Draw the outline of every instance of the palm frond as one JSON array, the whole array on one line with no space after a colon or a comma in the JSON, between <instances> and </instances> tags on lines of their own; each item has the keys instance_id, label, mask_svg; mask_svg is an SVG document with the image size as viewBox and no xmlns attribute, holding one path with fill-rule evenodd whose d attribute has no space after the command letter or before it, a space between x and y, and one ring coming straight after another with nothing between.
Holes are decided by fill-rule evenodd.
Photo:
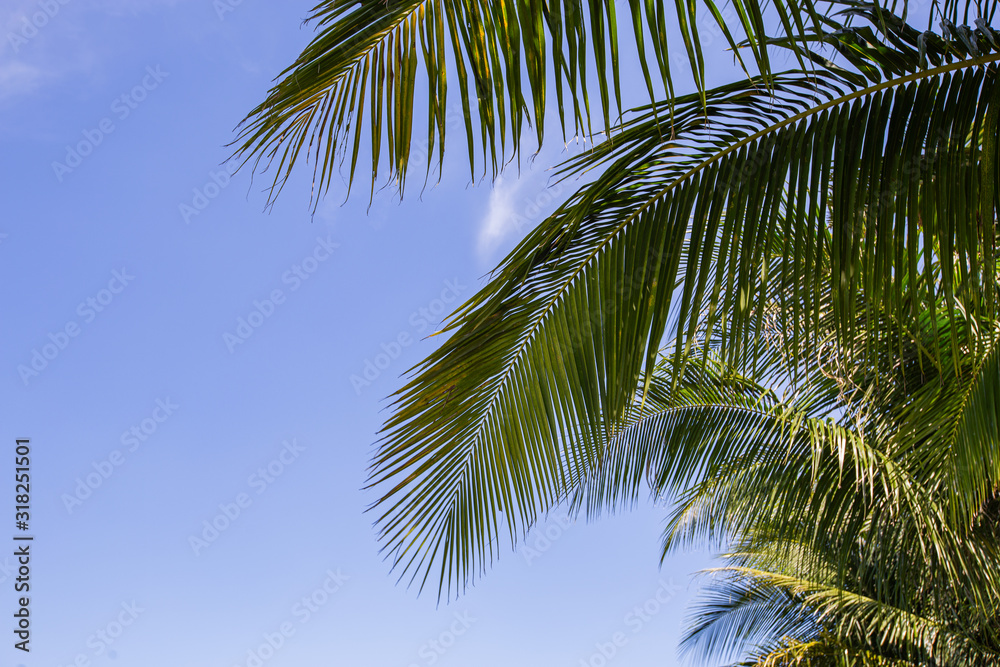
<instances>
[{"instance_id":1,"label":"palm frond","mask_svg":"<svg viewBox=\"0 0 1000 667\"><path fill-rule=\"evenodd\" d=\"M824 561L822 554L798 552L790 559L786 549L776 550L754 550L726 556L735 564L706 571L713 578L693 608L693 621L682 642L682 650L720 659L741 655L742 664L765 665L806 664L844 664L856 659L859 664L939 664L990 665L998 657L997 648L981 643L969 629L926 614L930 606L917 613L876 598L879 589L858 570L845 579L833 561ZM915 586L910 593L916 596L921 591ZM795 657L802 662L781 662Z\"/></svg>"},{"instance_id":2,"label":"palm frond","mask_svg":"<svg viewBox=\"0 0 1000 667\"><path fill-rule=\"evenodd\" d=\"M709 580L700 589L698 598L690 610L691 620L679 646L681 654L699 654L707 660L754 662L761 654L769 654L780 650L788 637L795 637L799 641L819 637L823 628L816 620L812 610L804 606L798 597L785 588L773 585L764 578L750 576L737 569L724 567L705 570L701 574Z\"/></svg>"},{"instance_id":3,"label":"palm frond","mask_svg":"<svg viewBox=\"0 0 1000 667\"><path fill-rule=\"evenodd\" d=\"M385 154L389 178L403 190L408 165L418 143L416 92L427 90L427 132L419 152L426 157L428 177L435 154L441 167L447 128L457 120L464 124L471 174L476 179L478 154L482 156L484 173L497 173L508 151L517 157L525 125L532 125L539 148L544 140L545 116L553 87L564 140L570 135L594 140L593 116L604 121L596 129L606 137L622 107L619 73L631 64L623 60L618 47L620 25L631 23L641 69L651 100L674 96L668 29L678 27L698 90L704 91L705 70L700 33L707 26L718 29L742 64L742 52L716 1L676 2L673 14L663 4L630 0L624 18L612 0L503 0L499 2L444 0L326 0L315 7L307 20L319 33L290 67L280 74L264 102L251 111L238 128L236 155L253 162L253 169L274 167L269 203L274 201L300 157L313 162L313 202L327 190L338 162L350 157L348 181L353 182L363 142L370 150L373 189ZM770 71L768 52L764 45L763 4L756 0L739 0L732 5L757 68ZM786 30L800 32L820 21L812 0L802 3L779 0L773 3ZM588 79L596 82L598 102L592 103ZM697 15L700 4L711 18L708 23ZM453 107L447 94L456 92L460 104ZM424 69L426 88L417 82L419 69Z\"/></svg>"},{"instance_id":4,"label":"palm frond","mask_svg":"<svg viewBox=\"0 0 1000 667\"><path fill-rule=\"evenodd\" d=\"M953 491L954 503L959 515L970 527L987 500L1000 489L1000 332L994 332L985 351L975 358L975 365L962 394L952 432L948 440L952 463L952 475L945 486Z\"/></svg>"}]
</instances>

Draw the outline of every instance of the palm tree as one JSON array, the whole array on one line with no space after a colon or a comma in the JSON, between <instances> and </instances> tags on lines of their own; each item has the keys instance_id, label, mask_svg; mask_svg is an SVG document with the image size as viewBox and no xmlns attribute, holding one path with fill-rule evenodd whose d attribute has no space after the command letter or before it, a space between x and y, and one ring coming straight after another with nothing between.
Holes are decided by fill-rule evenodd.
<instances>
[{"instance_id":1,"label":"palm tree","mask_svg":"<svg viewBox=\"0 0 1000 667\"><path fill-rule=\"evenodd\" d=\"M367 2L325 2L314 10L322 32L246 121L239 142L244 157L275 166L275 195L304 149L314 162L316 193L324 192L338 157L348 158L354 178L362 132L371 131L373 184L386 146L390 175L403 187L412 132L415 70L423 59L429 85L428 144L442 156L447 73L458 79L471 164L478 150L495 171L510 139L514 155L530 108L541 144L550 45L560 119L570 114L573 133L591 133L584 53L594 51L606 141L561 166L561 175L598 174L511 251L486 287L452 316L449 340L420 364L396 398L371 470L381 539L395 566L423 587L432 575L442 595L458 594L499 555L501 530L514 543L541 514L566 499L592 512L635 501L644 483L656 494L682 493L668 546L688 535L712 535L735 544L731 585L786 605L790 625L753 630L749 658L775 665L812 650L817 663L838 656L947 665L967 640L990 656L997 652L996 498L1000 477L997 178L1000 36L991 26L997 3L946 2L930 11L942 32L915 29L884 5L838 0L822 14L812 4L778 3L779 27L769 36L758 4L736 2L749 69L761 73L707 90L694 11L682 3L681 30L699 89L693 96L672 93L660 4L629 3L651 101L612 124L610 97L619 98L614 4ZM736 615L703 617L692 637L709 637ZM791 51L795 68L773 72L767 49ZM886 622L891 609L910 616L911 627ZM947 642L927 647L932 625ZM666 93L659 100L647 56Z\"/></svg>"}]
</instances>

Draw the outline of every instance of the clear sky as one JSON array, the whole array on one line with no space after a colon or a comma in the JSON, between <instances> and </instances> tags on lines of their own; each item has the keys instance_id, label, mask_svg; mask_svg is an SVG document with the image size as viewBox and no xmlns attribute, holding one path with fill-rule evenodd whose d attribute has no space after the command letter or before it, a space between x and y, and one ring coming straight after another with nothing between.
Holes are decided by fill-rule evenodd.
<instances>
[{"instance_id":1,"label":"clear sky","mask_svg":"<svg viewBox=\"0 0 1000 667\"><path fill-rule=\"evenodd\" d=\"M703 552L676 556L657 566L664 510L650 507L591 523L565 523L558 512L528 537L531 552L505 552L486 577L458 601L438 607L433 592L421 596L397 583L380 557L367 506L375 494L361 489L386 402L406 369L432 350L435 340L424 340L449 312L484 283L484 276L523 233L512 221L537 222L552 206L544 170L565 154L559 141L497 185L470 185L460 127L456 125L442 183L422 194L414 186L401 204L390 188L377 193L369 210L364 182L343 207L344 187L338 183L313 219L308 208L309 173L299 173L270 212L264 212L263 180L222 171L233 128L313 35L300 25L314 0L276 2L213 0L3 0L0 7L0 252L2 332L0 336L0 516L8 517L0 534L0 612L5 619L0 664L31 667L243 667L382 666L657 667L674 664L693 572L710 563ZM16 437L31 440L31 653L14 650L14 462Z\"/></svg>"}]
</instances>

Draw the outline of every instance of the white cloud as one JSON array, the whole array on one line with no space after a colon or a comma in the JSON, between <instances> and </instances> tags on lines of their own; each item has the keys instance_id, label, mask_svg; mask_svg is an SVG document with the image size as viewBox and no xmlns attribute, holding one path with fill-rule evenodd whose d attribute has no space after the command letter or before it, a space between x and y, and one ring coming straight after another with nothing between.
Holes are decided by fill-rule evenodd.
<instances>
[{"instance_id":1,"label":"white cloud","mask_svg":"<svg viewBox=\"0 0 1000 667\"><path fill-rule=\"evenodd\" d=\"M549 171L529 169L516 178L498 178L491 192L486 212L480 223L477 244L477 251L480 261L487 263L497 260L496 254L501 248L510 247L551 214L567 193L566 185L558 181L549 186Z\"/></svg>"},{"instance_id":2,"label":"white cloud","mask_svg":"<svg viewBox=\"0 0 1000 667\"><path fill-rule=\"evenodd\" d=\"M511 179L500 176L494 184L493 189L490 195L486 213L480 223L480 229L477 242L477 251L481 260L487 260L508 236L513 232L518 230L518 217L520 213L518 209L522 207L518 195L523 188L527 178L521 178Z\"/></svg>"},{"instance_id":3,"label":"white cloud","mask_svg":"<svg viewBox=\"0 0 1000 667\"><path fill-rule=\"evenodd\" d=\"M7 101L33 93L44 85L52 85L68 74L84 71L94 59L93 54L79 48L79 30L74 24L72 16L82 4L77 0L42 2L38 0L4 0L6 12L0 18L0 101Z\"/></svg>"}]
</instances>

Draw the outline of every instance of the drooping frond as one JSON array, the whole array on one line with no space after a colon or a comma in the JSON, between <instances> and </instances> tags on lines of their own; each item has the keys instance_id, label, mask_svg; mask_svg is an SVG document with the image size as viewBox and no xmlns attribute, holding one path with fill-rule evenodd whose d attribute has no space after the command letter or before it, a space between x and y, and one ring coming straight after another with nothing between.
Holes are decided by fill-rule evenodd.
<instances>
[{"instance_id":1,"label":"drooping frond","mask_svg":"<svg viewBox=\"0 0 1000 667\"><path fill-rule=\"evenodd\" d=\"M962 392L956 402L955 419L947 443L951 456L950 475L945 484L953 493L956 513L971 527L982 508L1000 488L1000 331L995 331L988 339L988 345L977 359L966 382L960 385Z\"/></svg>"},{"instance_id":2,"label":"drooping frond","mask_svg":"<svg viewBox=\"0 0 1000 667\"><path fill-rule=\"evenodd\" d=\"M742 63L741 51L716 1L676 2L671 12L664 4L629 0L626 11L612 0L504 0L326 0L314 8L308 19L319 32L294 63L281 73L266 99L242 121L236 141L237 155L253 161L253 167L273 168L272 202L300 158L313 162L313 201L326 191L339 161L349 157L349 181L353 181L363 145L370 151L372 188L384 159L390 177L402 189L412 155L425 157L429 175L434 156L442 159L447 130L463 125L472 175L476 178L478 154L484 161L483 169L495 175L502 161L519 153L525 124L533 125L538 146L544 141L545 115L554 93L563 132L590 140L611 130L614 116L622 111L620 71L639 66L651 100L674 96L670 55L679 51L667 43L668 32L677 27L698 88L704 89L704 62L700 30L719 30ZM762 45L764 34L763 4L757 0L737 0L734 4L738 28L747 36L752 58L761 71L769 71L768 52ZM779 0L771 3L789 33L817 25L820 17L811 0L802 3ZM639 62L619 54L619 30L630 23ZM422 96L426 96L426 135L414 126Z\"/></svg>"}]
</instances>

